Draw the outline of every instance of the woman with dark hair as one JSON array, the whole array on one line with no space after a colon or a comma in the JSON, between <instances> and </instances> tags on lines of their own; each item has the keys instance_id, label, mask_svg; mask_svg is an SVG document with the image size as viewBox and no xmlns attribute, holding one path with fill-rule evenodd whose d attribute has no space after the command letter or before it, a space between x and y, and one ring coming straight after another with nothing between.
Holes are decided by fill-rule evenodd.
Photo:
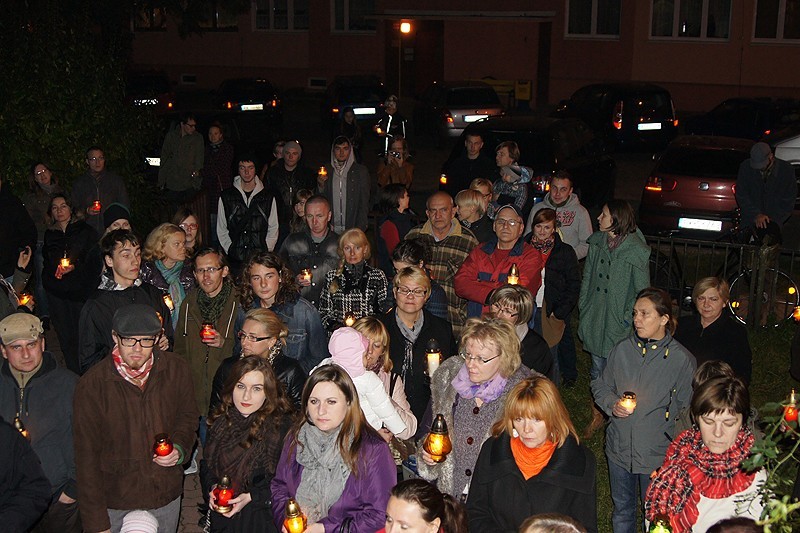
<instances>
[{"instance_id":1,"label":"woman with dark hair","mask_svg":"<svg viewBox=\"0 0 800 533\"><path fill-rule=\"evenodd\" d=\"M379 193L378 210L383 214L378 223L378 237L377 241L378 253L378 265L388 278L392 278L393 270L391 258L395 247L403 240L413 224L412 213L409 209L409 195L405 186L401 184L391 184L382 188Z\"/></svg>"},{"instance_id":2,"label":"woman with dark hair","mask_svg":"<svg viewBox=\"0 0 800 533\"><path fill-rule=\"evenodd\" d=\"M661 463L674 433L675 423L682 408L688 404L692 395L691 382L696 367L694 358L672 335L676 322L669 293L649 286L638 293L633 310L634 333L617 344L610 352L606 366L598 378L592 380L591 387L595 403L610 417L605 443L613 505L612 522L614 533L636 532L637 487L642 501L650 481L650 475ZM628 397L630 392L636 395L632 398Z\"/></svg>"},{"instance_id":3,"label":"woman with dark hair","mask_svg":"<svg viewBox=\"0 0 800 533\"><path fill-rule=\"evenodd\" d=\"M377 174L377 182L380 187L384 187L391 184L403 184L408 191L410 189L413 181L414 165L407 161L410 157L408 144L406 138L401 135L397 135L390 142L388 150L384 158L379 159Z\"/></svg>"},{"instance_id":4,"label":"woman with dark hair","mask_svg":"<svg viewBox=\"0 0 800 533\"><path fill-rule=\"evenodd\" d=\"M696 283L692 292L692 299L698 314L680 317L675 336L696 358L698 366L707 361L720 360L729 364L737 375L749 385L752 371L752 353L746 328L732 316L728 309L728 303L730 296L730 289L726 280L716 277L706 277Z\"/></svg>"},{"instance_id":5,"label":"woman with dark hair","mask_svg":"<svg viewBox=\"0 0 800 533\"><path fill-rule=\"evenodd\" d=\"M142 281L155 287L171 297L173 304L171 311L171 317L173 329L177 328L180 307L188 292L196 285L196 281L191 260L187 260L186 243L186 234L184 230L174 224L164 223L153 229L146 239L143 247L140 274Z\"/></svg>"},{"instance_id":6,"label":"woman with dark hair","mask_svg":"<svg viewBox=\"0 0 800 533\"><path fill-rule=\"evenodd\" d=\"M595 380L600 376L612 348L630 334L632 312L637 293L650 284L649 267L650 249L646 243L643 235L636 225L634 212L628 201L612 200L603 206L601 213L598 217L599 229L587 239L589 249L584 267L578 305L580 316L578 335L582 341L584 349L591 354L590 379ZM592 403L593 417L583 436L588 439L605 421L602 414Z\"/></svg>"},{"instance_id":7,"label":"woman with dark hair","mask_svg":"<svg viewBox=\"0 0 800 533\"><path fill-rule=\"evenodd\" d=\"M307 226L305 219L305 205L307 200L313 195L312 191L305 189L299 189L294 192L292 200L292 206L293 210L292 217L290 224L290 233L292 233L305 230Z\"/></svg>"},{"instance_id":8,"label":"woman with dark hair","mask_svg":"<svg viewBox=\"0 0 800 533\"><path fill-rule=\"evenodd\" d=\"M385 521L385 511L391 489L396 483L396 468L386 443L367 423L361 410L355 386L345 370L336 365L322 365L310 375L304 387L302 398L303 418L296 423L287 436L275 476L271 483L275 524L279 531L285 518L285 506L288 498L294 498L307 517L307 533L319 533L344 531L373 532L381 528Z\"/></svg>"},{"instance_id":9,"label":"woman with dark hair","mask_svg":"<svg viewBox=\"0 0 800 533\"><path fill-rule=\"evenodd\" d=\"M483 444L474 472L467 504L471 531L516 531L527 517L535 514L558 512L574 518L593 533L597 532L595 473L596 465L592 452L580 444L577 434L556 386L550 379L539 376L525 379L509 392L502 414L492 428L492 437Z\"/></svg>"},{"instance_id":10,"label":"woman with dark hair","mask_svg":"<svg viewBox=\"0 0 800 533\"><path fill-rule=\"evenodd\" d=\"M339 239L338 254L341 260L338 269L328 272L325 279L319 309L323 324L329 335L336 329L346 323L349 317L354 321L364 316L370 316L386 312L391 306L392 302L389 296L387 278L382 270L370 266L367 262L370 256L370 247L368 239L361 229L351 228L343 233Z\"/></svg>"},{"instance_id":11,"label":"woman with dark hair","mask_svg":"<svg viewBox=\"0 0 800 533\"><path fill-rule=\"evenodd\" d=\"M43 284L50 306L50 314L68 369L80 375L78 355L78 341L79 319L83 305L88 297L100 283L99 268L92 259L91 251L98 239L96 232L82 220L76 220L73 216L72 201L62 193L53 194L50 204L50 213L53 223L44 233L43 252Z\"/></svg>"},{"instance_id":12,"label":"woman with dark hair","mask_svg":"<svg viewBox=\"0 0 800 533\"><path fill-rule=\"evenodd\" d=\"M387 505L385 527L377 533L463 533L469 530L466 513L464 507L450 495L441 493L437 488L428 482L421 479L408 479L397 484L391 491L391 495Z\"/></svg>"},{"instance_id":13,"label":"woman with dark hair","mask_svg":"<svg viewBox=\"0 0 800 533\"><path fill-rule=\"evenodd\" d=\"M308 301L299 296L299 291L295 276L286 265L280 256L272 252L261 252L250 259L245 266L241 280L240 314L236 322L236 330L240 331L245 321L245 314L253 308L267 308L274 312L288 328L285 355L299 362L305 371L309 372L323 359L328 356L327 347L327 338L323 329L319 313ZM234 349L234 354L239 354L238 345Z\"/></svg>"},{"instance_id":14,"label":"woman with dark hair","mask_svg":"<svg viewBox=\"0 0 800 533\"><path fill-rule=\"evenodd\" d=\"M222 401L208 419L209 430L200 472L203 490L209 494L209 510L207 520L211 531L244 533L256 531L276 532L274 521L270 485L279 461L282 443L292 423L293 410L269 363L257 357L248 357L235 362L222 390ZM213 490L225 475L230 479L236 496L229 501L233 509L223 514L217 513Z\"/></svg>"},{"instance_id":15,"label":"woman with dark hair","mask_svg":"<svg viewBox=\"0 0 800 533\"><path fill-rule=\"evenodd\" d=\"M720 520L734 516L758 519L763 508L757 493L767 478L766 471L746 472L741 464L749 455L755 439L747 421L750 410L750 400L746 385L738 378L723 378L708 380L695 390L690 409L697 425L675 437L667 450L663 464L651 482L647 492L645 510L646 516L650 521L660 516L668 518L674 533L705 532Z\"/></svg>"},{"instance_id":16,"label":"woman with dark hair","mask_svg":"<svg viewBox=\"0 0 800 533\"><path fill-rule=\"evenodd\" d=\"M176 226L180 227L185 233L185 247L187 257L192 258L197 251L203 248L203 239L198 217L190 207L181 207L176 212L172 219L171 223Z\"/></svg>"}]
</instances>

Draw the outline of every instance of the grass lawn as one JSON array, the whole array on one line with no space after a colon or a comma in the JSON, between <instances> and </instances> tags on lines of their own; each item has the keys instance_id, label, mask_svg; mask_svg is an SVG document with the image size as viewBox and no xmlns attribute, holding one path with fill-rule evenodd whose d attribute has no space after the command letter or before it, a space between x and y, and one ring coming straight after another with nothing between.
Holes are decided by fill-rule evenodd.
<instances>
[{"instance_id":1,"label":"grass lawn","mask_svg":"<svg viewBox=\"0 0 800 533\"><path fill-rule=\"evenodd\" d=\"M788 322L778 328L750 330L750 342L753 353L753 374L750 389L752 405L757 408L769 401L783 401L788 395L792 387L799 386L788 374L790 344L796 328L794 323ZM577 385L571 389L561 388L562 397L580 434L590 419L590 407L589 374L590 360L588 354L582 351L580 341L576 339L579 377ZM594 453L597 460L597 487L598 531L611 533L611 513L612 507L607 465L604 453L604 431L598 431L592 438L584 442ZM577 331L577 319L573 324L573 331Z\"/></svg>"}]
</instances>

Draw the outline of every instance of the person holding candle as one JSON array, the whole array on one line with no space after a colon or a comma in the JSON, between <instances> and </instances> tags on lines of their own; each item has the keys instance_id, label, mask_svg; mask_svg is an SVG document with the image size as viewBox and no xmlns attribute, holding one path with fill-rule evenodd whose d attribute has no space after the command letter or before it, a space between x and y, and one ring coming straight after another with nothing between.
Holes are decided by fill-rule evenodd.
<instances>
[{"instance_id":1,"label":"person holding candle","mask_svg":"<svg viewBox=\"0 0 800 533\"><path fill-rule=\"evenodd\" d=\"M592 452L580 443L575 429L555 384L545 377L531 377L517 384L508 395L502 413L492 428L492 436L483 445L476 464L467 502L471 531L516 531L528 516L544 513L562 513L580 522L591 533L597 533L596 490L595 484L596 462Z\"/></svg>"},{"instance_id":2,"label":"person holding candle","mask_svg":"<svg viewBox=\"0 0 800 533\"><path fill-rule=\"evenodd\" d=\"M637 486L642 502L650 480L649 476L661 463L674 432L675 423L682 408L689 404L692 393L691 384L696 365L694 357L672 336L675 322L670 295L663 290L649 287L637 294L633 314L634 333L614 346L609 355L607 365L599 377L591 382L592 395L599 408L610 417L605 443L613 505L612 522L615 533L636 532ZM629 391L636 394L636 409L632 411L622 405L623 394Z\"/></svg>"},{"instance_id":3,"label":"person holding candle","mask_svg":"<svg viewBox=\"0 0 800 533\"><path fill-rule=\"evenodd\" d=\"M321 360L328 356L326 336L318 310L306 300L298 295L298 288L294 276L279 255L271 252L262 252L252 257L247 263L243 273L240 294L241 307L236 323L236 331L241 331L247 311L257 308L267 308L274 312L288 328L285 355L297 361L309 373ZM240 353L236 347L233 354Z\"/></svg>"},{"instance_id":4,"label":"person holding candle","mask_svg":"<svg viewBox=\"0 0 800 533\"><path fill-rule=\"evenodd\" d=\"M716 277L708 277L697 281L692 292L692 298L697 311L696 315L681 317L674 336L696 357L698 366L707 361L720 360L729 364L737 375L749 385L752 371L752 354L746 327L736 320L727 309L730 296L730 285L723 279Z\"/></svg>"},{"instance_id":5,"label":"person holding candle","mask_svg":"<svg viewBox=\"0 0 800 533\"><path fill-rule=\"evenodd\" d=\"M462 504L448 494L442 494L437 488L427 481L419 479L408 479L397 484L391 491L391 496L387 505L385 527L376 533L460 533L468 531L468 525L466 512Z\"/></svg>"},{"instance_id":6,"label":"person holding candle","mask_svg":"<svg viewBox=\"0 0 800 533\"><path fill-rule=\"evenodd\" d=\"M493 292L490 299L490 313L499 318L507 321L513 325L520 342L520 356L524 365L556 382L558 370L553 355L544 338L529 326L534 304L532 295L528 289L519 285L506 285Z\"/></svg>"},{"instance_id":7,"label":"person holding candle","mask_svg":"<svg viewBox=\"0 0 800 533\"><path fill-rule=\"evenodd\" d=\"M103 149L98 146L91 146L86 150L85 159L87 170L84 174L74 179L72 183L71 201L76 215L83 216L85 220L95 231L99 236L104 232L102 215L112 203L119 203L126 206L131 206L124 179L106 168L106 155Z\"/></svg>"},{"instance_id":8,"label":"person holding candle","mask_svg":"<svg viewBox=\"0 0 800 533\"><path fill-rule=\"evenodd\" d=\"M31 248L25 247L18 255L17 267L14 272L11 283L0 276L0 319L18 311L25 312L32 312L38 305L38 300L28 293L23 292L31 276L31 268L29 267L32 257ZM46 319L49 323L49 318L45 318Z\"/></svg>"},{"instance_id":9,"label":"person holding candle","mask_svg":"<svg viewBox=\"0 0 800 533\"><path fill-rule=\"evenodd\" d=\"M459 357L453 357L443 362L431 378L431 413L444 415L453 445L453 452L441 462L434 462L430 454L423 449L421 440L417 451L419 475L424 479L437 481L439 489L457 498L468 494L472 476L481 446L485 440L491 436L491 427L501 412L509 392L521 381L535 374L521 363L519 352L519 341L512 325L506 321L491 317L469 318L462 334ZM431 427L423 421L423 427Z\"/></svg>"},{"instance_id":10,"label":"person holding candle","mask_svg":"<svg viewBox=\"0 0 800 533\"><path fill-rule=\"evenodd\" d=\"M214 532L246 533L275 531L270 484L275 474L284 438L292 423L294 410L269 361L257 357L244 357L232 365L221 392L221 402L208 418L209 434L200 473L203 490L210 495L210 530ZM226 513L215 512L217 504L212 490L224 475L231 479L235 497L229 500L232 509Z\"/></svg>"},{"instance_id":11,"label":"person holding candle","mask_svg":"<svg viewBox=\"0 0 800 533\"><path fill-rule=\"evenodd\" d=\"M75 373L80 372L78 352L79 317L84 303L94 287L99 282L98 272L90 259L90 252L98 238L97 233L85 222L74 217L71 201L62 192L51 197L50 212L53 223L44 234L43 253L44 268L42 274L44 287L48 297L51 319L57 334L67 367Z\"/></svg>"},{"instance_id":12,"label":"person holding candle","mask_svg":"<svg viewBox=\"0 0 800 533\"><path fill-rule=\"evenodd\" d=\"M346 229L352 228L367 229L368 219L368 214L370 207L370 187L371 181L369 172L365 166L356 162L351 142L347 137L339 136L332 141L330 163L325 168L325 173L319 172L317 178L317 193L324 195L328 200L332 208L332 222L334 231L342 235Z\"/></svg>"},{"instance_id":13,"label":"person holding candle","mask_svg":"<svg viewBox=\"0 0 800 533\"><path fill-rule=\"evenodd\" d=\"M460 267L455 277L455 290L458 295L468 300L467 309L468 316L473 317L479 316L487 311L491 292L509 282L509 273L515 263L519 271L519 283L529 289L532 294L536 294L541 284L541 272L544 264L541 255L523 239L524 221L519 211L512 205L505 205L498 210L494 223L495 238L474 248Z\"/></svg>"},{"instance_id":14,"label":"person holding candle","mask_svg":"<svg viewBox=\"0 0 800 533\"><path fill-rule=\"evenodd\" d=\"M372 129L378 136L381 140L381 155L386 155L393 139L399 137L406 138L406 125L407 121L403 116L398 113L399 98L395 95L391 95L386 98L384 103L382 115Z\"/></svg>"},{"instance_id":15,"label":"person holding candle","mask_svg":"<svg viewBox=\"0 0 800 533\"><path fill-rule=\"evenodd\" d=\"M405 237L412 226L412 213L409 209L409 203L410 199L407 187L402 184L390 184L380 189L379 193L378 210L383 214L378 222L378 235L377 239L378 255L378 265L390 279L393 274L391 258L394 249Z\"/></svg>"},{"instance_id":16,"label":"person holding candle","mask_svg":"<svg viewBox=\"0 0 800 533\"><path fill-rule=\"evenodd\" d=\"M187 258L192 258L197 251L203 248L203 238L199 223L198 217L190 207L181 207L176 212L172 219L171 223L176 226L180 227L185 233L185 246Z\"/></svg>"},{"instance_id":17,"label":"person holding candle","mask_svg":"<svg viewBox=\"0 0 800 533\"><path fill-rule=\"evenodd\" d=\"M764 469L749 473L742 469L742 462L749 456L755 437L747 422L750 411L750 399L746 384L739 377L729 378L722 377L706 381L696 389L691 401L691 412L697 424L677 436L668 447L663 464L651 482L646 494L645 515L651 521L657 516L668 517L673 533L704 532L721 519L733 516L740 516L759 519L762 509L761 497L756 494L768 476Z\"/></svg>"},{"instance_id":18,"label":"person holding candle","mask_svg":"<svg viewBox=\"0 0 800 533\"><path fill-rule=\"evenodd\" d=\"M351 313L355 319L386 312L392 304L388 294L388 282L382 270L370 266L367 261L370 257L370 244L363 231L357 228L352 228L343 233L339 240L338 252L340 259L339 267L327 274L320 302L320 314L323 324L329 335L336 329L345 324L346 314Z\"/></svg>"},{"instance_id":19,"label":"person holding candle","mask_svg":"<svg viewBox=\"0 0 800 533\"><path fill-rule=\"evenodd\" d=\"M296 423L287 436L276 472L271 484L273 510L276 527L281 531L285 516L285 506L288 498L294 498L307 517L307 533L322 533L341 530L359 532L375 532L383 526L390 490L397 482L396 468L386 443L368 424L362 413L356 389L345 370L335 365L324 365L314 371L305 384L302 401L304 417Z\"/></svg>"},{"instance_id":20,"label":"person holding candle","mask_svg":"<svg viewBox=\"0 0 800 533\"><path fill-rule=\"evenodd\" d=\"M389 353L393 366L400 376L412 411L418 421L422 419L431 396L430 379L426 350L431 339L436 339L442 354L440 363L457 352L456 343L450 325L447 321L430 313L425 307L425 303L430 294L430 281L425 271L415 265L399 270L393 280L393 292L396 303L395 307L379 317L389 335Z\"/></svg>"}]
</instances>

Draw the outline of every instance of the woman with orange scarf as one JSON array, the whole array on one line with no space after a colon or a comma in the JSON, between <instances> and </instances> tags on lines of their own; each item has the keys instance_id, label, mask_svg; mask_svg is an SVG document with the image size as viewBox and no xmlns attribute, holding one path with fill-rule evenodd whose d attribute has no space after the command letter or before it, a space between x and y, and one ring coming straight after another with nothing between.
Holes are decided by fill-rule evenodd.
<instances>
[{"instance_id":1,"label":"woman with orange scarf","mask_svg":"<svg viewBox=\"0 0 800 533\"><path fill-rule=\"evenodd\" d=\"M467 502L471 531L517 531L528 516L544 513L560 513L574 518L590 532L597 532L595 475L596 461L591 451L579 444L578 437L556 386L547 378L537 376L524 380L515 386L508 395L502 415L492 428L493 438L488 439L482 447L475 469Z\"/></svg>"}]
</instances>

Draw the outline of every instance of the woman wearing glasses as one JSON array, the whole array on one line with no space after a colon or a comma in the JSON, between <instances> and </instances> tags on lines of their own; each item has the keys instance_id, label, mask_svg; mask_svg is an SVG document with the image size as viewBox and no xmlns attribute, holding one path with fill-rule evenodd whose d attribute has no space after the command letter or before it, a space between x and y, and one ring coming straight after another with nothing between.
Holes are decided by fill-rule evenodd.
<instances>
[{"instance_id":1,"label":"woman wearing glasses","mask_svg":"<svg viewBox=\"0 0 800 533\"><path fill-rule=\"evenodd\" d=\"M199 220L196 214L188 207L181 207L175 214L171 223L181 228L185 233L185 245L187 257L193 257L195 252L201 249L203 244L202 233L199 226Z\"/></svg>"},{"instance_id":2,"label":"woman wearing glasses","mask_svg":"<svg viewBox=\"0 0 800 533\"><path fill-rule=\"evenodd\" d=\"M447 422L454 451L438 464L424 449L421 440L417 452L419 473L422 478L431 481L435 479L440 490L460 499L467 495L478 455L483 442L491 436L492 425L500 414L510 390L523 380L536 374L520 363L519 340L512 325L507 321L491 317L469 318L462 332L460 357L451 358L445 361L434 374L431 380L431 411L433 415L442 414Z\"/></svg>"},{"instance_id":3,"label":"woman wearing glasses","mask_svg":"<svg viewBox=\"0 0 800 533\"><path fill-rule=\"evenodd\" d=\"M417 420L421 420L431 396L428 373L426 352L431 340L435 340L442 353L442 360L456 353L456 345L449 322L430 313L424 306L430 295L430 280L424 270L415 266L399 269L393 280L393 292L396 303L395 308L379 317L389 335L389 353L394 371L400 375L412 411Z\"/></svg>"},{"instance_id":4,"label":"woman wearing glasses","mask_svg":"<svg viewBox=\"0 0 800 533\"><path fill-rule=\"evenodd\" d=\"M520 343L520 355L523 364L529 368L544 375L555 382L557 371L553 356L545 340L528 325L533 311L533 297L529 290L518 285L506 285L493 292L490 299L490 311L496 317L507 321L513 325Z\"/></svg>"},{"instance_id":5,"label":"woman wearing glasses","mask_svg":"<svg viewBox=\"0 0 800 533\"><path fill-rule=\"evenodd\" d=\"M289 399L295 407L299 408L303 388L306 378L306 373L297 361L285 355L288 328L275 313L268 309L256 308L247 313L243 324L237 334L241 347L241 354L237 353L222 362L214 377L209 413L213 413L221 401L223 387L230 373L231 369L238 360L251 356L257 357L266 361L271 365L279 382L281 382Z\"/></svg>"}]
</instances>

